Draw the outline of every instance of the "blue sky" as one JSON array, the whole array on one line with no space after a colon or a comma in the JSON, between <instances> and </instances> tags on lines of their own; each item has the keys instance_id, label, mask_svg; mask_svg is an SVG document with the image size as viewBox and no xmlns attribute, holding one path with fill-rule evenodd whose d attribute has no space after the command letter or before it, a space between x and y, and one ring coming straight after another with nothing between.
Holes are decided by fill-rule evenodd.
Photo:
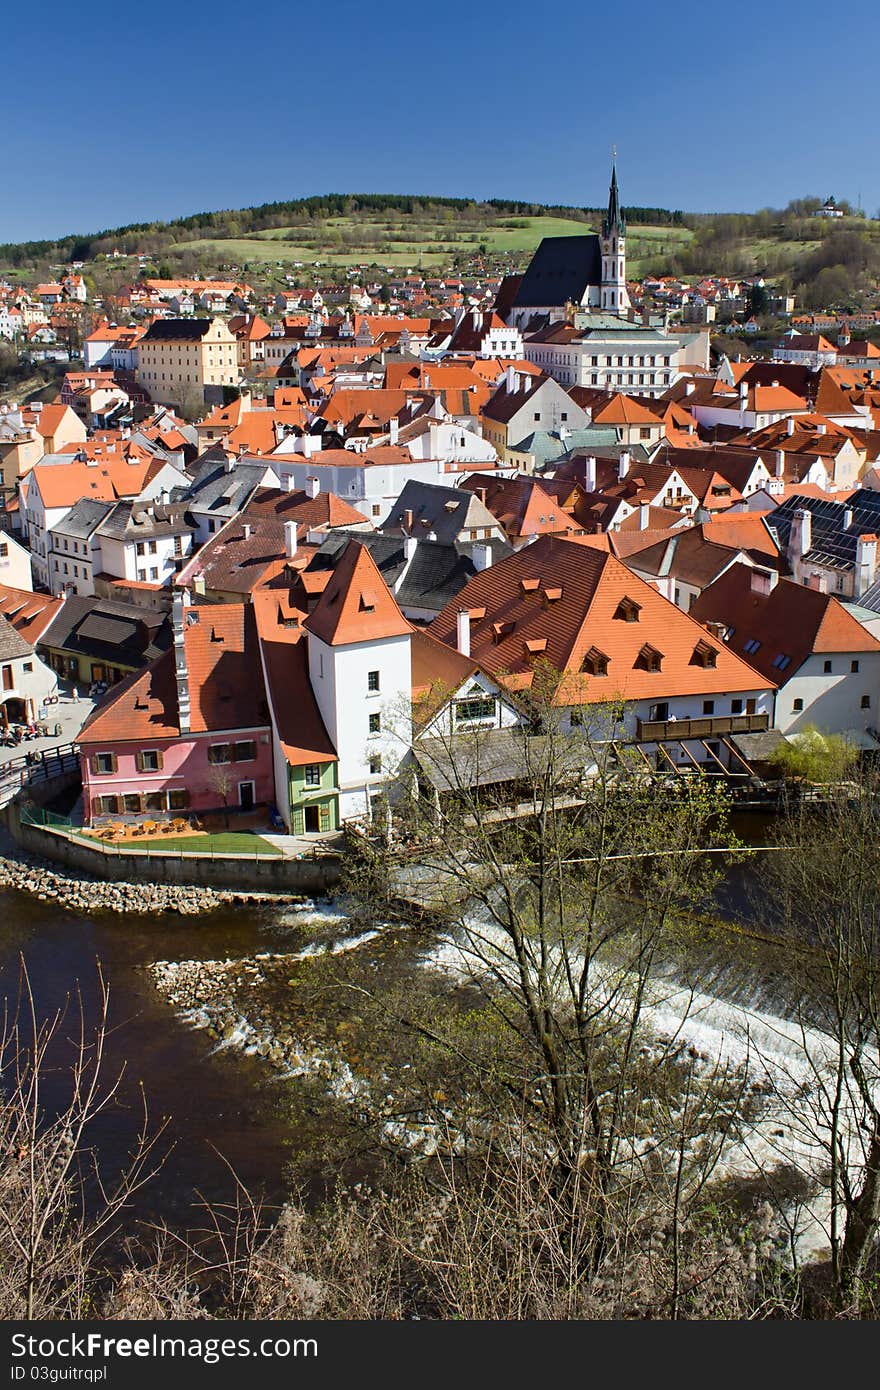
<instances>
[{"instance_id":1,"label":"blue sky","mask_svg":"<svg viewBox=\"0 0 880 1390\"><path fill-rule=\"evenodd\" d=\"M75 13L57 0L45 0L38 10L17 4L4 16L4 77L0 129L6 175L0 186L0 240L39 238L331 191L387 191L598 204L606 197L610 148L616 142L623 202L695 210L751 210L809 193L861 201L871 215L880 209L880 160L876 153L875 57L880 45L880 9L875 0L852 0L834 11L814 0L741 0L735 5L711 5L702 0L629 0L624 6L579 0L547 5L449 0L431 6L397 0L233 4L226 0L159 1L139 9L98 0Z\"/></svg>"}]
</instances>

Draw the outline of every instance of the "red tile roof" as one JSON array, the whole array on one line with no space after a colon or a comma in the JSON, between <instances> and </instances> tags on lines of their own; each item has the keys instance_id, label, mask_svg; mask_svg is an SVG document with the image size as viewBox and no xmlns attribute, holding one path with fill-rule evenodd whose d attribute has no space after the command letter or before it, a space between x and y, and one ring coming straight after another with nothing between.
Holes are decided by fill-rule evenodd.
<instances>
[{"instance_id":1,"label":"red tile roof","mask_svg":"<svg viewBox=\"0 0 880 1390\"><path fill-rule=\"evenodd\" d=\"M456 615L465 608L484 615L471 621L471 656L511 690L531 687L537 653L563 675L556 697L559 704L672 697L757 689L769 684L747 664L617 560L597 547L553 537L545 537L475 576L430 626L430 633L453 647L456 643ZM597 676L584 672L584 658L593 647L608 659L607 676ZM661 653L660 671L648 671L640 655L647 644ZM714 650L716 666L701 665L694 655L698 645ZM637 605L638 620L629 622L620 616L622 599Z\"/></svg>"},{"instance_id":2,"label":"red tile roof","mask_svg":"<svg viewBox=\"0 0 880 1390\"><path fill-rule=\"evenodd\" d=\"M353 539L348 544L314 610L305 623L308 630L330 646L346 645L407 634L413 629L401 612L367 548Z\"/></svg>"}]
</instances>

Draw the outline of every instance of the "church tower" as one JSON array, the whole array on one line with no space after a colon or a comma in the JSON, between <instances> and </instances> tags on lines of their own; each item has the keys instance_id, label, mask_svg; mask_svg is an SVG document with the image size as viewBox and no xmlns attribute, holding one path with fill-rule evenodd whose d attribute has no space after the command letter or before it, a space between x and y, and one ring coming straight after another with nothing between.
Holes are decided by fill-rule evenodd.
<instances>
[{"instance_id":1,"label":"church tower","mask_svg":"<svg viewBox=\"0 0 880 1390\"><path fill-rule=\"evenodd\" d=\"M629 308L629 300L626 288L626 254L625 250L626 224L620 206L615 162L612 167L608 211L602 226L601 240L602 262L601 307L603 311L625 317Z\"/></svg>"}]
</instances>

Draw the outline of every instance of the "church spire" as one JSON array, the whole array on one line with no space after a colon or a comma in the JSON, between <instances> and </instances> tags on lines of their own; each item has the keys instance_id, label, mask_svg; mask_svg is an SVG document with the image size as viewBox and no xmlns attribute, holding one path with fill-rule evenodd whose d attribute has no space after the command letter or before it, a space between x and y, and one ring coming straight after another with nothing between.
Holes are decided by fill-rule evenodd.
<instances>
[{"instance_id":1,"label":"church spire","mask_svg":"<svg viewBox=\"0 0 880 1390\"><path fill-rule=\"evenodd\" d=\"M620 207L616 168L616 153L612 165L612 173L609 196L608 212L603 224L603 236L608 237L613 235L620 236L625 236L626 228L625 220Z\"/></svg>"}]
</instances>

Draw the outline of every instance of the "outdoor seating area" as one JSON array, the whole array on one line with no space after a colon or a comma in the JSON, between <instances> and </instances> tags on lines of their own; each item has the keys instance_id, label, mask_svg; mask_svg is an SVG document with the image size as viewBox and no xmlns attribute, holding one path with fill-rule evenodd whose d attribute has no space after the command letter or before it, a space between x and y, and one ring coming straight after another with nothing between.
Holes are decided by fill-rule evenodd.
<instances>
[{"instance_id":1,"label":"outdoor seating area","mask_svg":"<svg viewBox=\"0 0 880 1390\"><path fill-rule=\"evenodd\" d=\"M194 835L202 833L204 828L199 820L179 817L160 821L146 820L127 823L120 821L112 821L95 830L96 837L106 842L123 842L127 840L161 839L164 835L178 837L190 834Z\"/></svg>"}]
</instances>

